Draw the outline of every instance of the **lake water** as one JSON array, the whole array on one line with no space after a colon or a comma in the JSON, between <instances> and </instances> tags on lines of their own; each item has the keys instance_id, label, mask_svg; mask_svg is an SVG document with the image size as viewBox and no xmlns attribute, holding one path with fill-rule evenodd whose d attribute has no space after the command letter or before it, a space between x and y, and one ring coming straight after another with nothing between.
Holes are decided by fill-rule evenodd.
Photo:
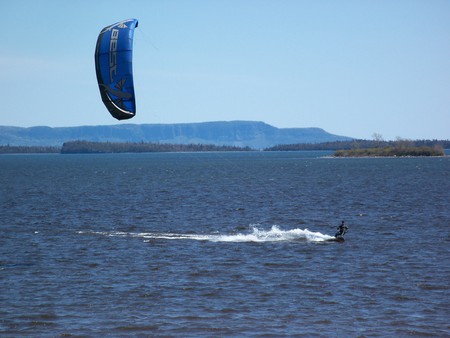
<instances>
[{"instance_id":1,"label":"lake water","mask_svg":"<svg viewBox=\"0 0 450 338\"><path fill-rule=\"evenodd\" d=\"M0 155L0 336L180 336L184 337L251 336L279 337L284 336L353 337L450 336L450 158L385 158L337 159L324 157L322 152L253 152L249 153L193 153L73 155ZM342 219L350 226L345 243L329 242Z\"/></svg>"}]
</instances>

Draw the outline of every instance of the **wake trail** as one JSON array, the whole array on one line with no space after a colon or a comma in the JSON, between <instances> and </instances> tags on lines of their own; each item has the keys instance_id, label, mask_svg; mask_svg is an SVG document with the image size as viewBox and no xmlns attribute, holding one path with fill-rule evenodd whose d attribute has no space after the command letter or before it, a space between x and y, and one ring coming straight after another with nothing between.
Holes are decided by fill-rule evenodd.
<instances>
[{"instance_id":1,"label":"wake trail","mask_svg":"<svg viewBox=\"0 0 450 338\"><path fill-rule=\"evenodd\" d=\"M270 230L262 230L255 226L252 226L250 232L237 233L233 234L189 234L171 233L143 232L139 233L135 232L107 231L109 232L85 231L78 231L79 234L93 234L116 237L130 237L141 238L146 242L157 240L191 240L215 242L233 242L237 243L250 242L272 242L295 241L301 240L311 242L325 242L333 239L335 237L317 232L313 232L307 229L299 229L283 230L274 225Z\"/></svg>"}]
</instances>

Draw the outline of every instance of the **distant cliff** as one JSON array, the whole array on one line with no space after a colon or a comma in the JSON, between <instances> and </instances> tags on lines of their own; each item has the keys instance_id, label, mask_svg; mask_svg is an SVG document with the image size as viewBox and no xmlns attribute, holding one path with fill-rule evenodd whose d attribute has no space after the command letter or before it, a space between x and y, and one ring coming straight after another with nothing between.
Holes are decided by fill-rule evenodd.
<instances>
[{"instance_id":1,"label":"distant cliff","mask_svg":"<svg viewBox=\"0 0 450 338\"><path fill-rule=\"evenodd\" d=\"M319 128L277 128L262 122L244 121L232 121L230 122L212 122L177 124L124 124L100 126L59 127L55 128L47 127L34 127L26 128L18 127L0 126L0 145L23 146L61 146L65 142L79 140L98 142L155 142L175 144L209 144L221 146L249 147L253 149L261 149L281 144L316 143L351 140L350 137L340 136L331 134Z\"/></svg>"}]
</instances>

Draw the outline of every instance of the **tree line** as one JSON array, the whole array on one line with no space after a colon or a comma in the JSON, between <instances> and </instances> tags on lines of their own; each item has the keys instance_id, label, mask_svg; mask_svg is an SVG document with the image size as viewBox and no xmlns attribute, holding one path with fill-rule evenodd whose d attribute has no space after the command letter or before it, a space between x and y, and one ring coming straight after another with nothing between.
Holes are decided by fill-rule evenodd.
<instances>
[{"instance_id":1,"label":"tree line","mask_svg":"<svg viewBox=\"0 0 450 338\"><path fill-rule=\"evenodd\" d=\"M137 153L160 152L200 152L223 151L249 151L252 149L248 147L225 146L221 146L206 144L177 144L155 143L145 143L147 142L133 143L94 142L84 141L72 141L64 143L61 149L61 154L86 153Z\"/></svg>"},{"instance_id":2,"label":"tree line","mask_svg":"<svg viewBox=\"0 0 450 338\"><path fill-rule=\"evenodd\" d=\"M13 146L7 145L1 146L0 144L0 154L15 154L36 153L60 153L61 148L60 147L48 146Z\"/></svg>"},{"instance_id":3,"label":"tree line","mask_svg":"<svg viewBox=\"0 0 450 338\"><path fill-rule=\"evenodd\" d=\"M8 145L0 146L0 154L41 153L60 153L64 154L77 153L128 153L163 152L196 152L219 151L250 151L255 150L249 147L228 146L224 145L220 146L208 144L178 144L158 143L136 142L94 142L77 140L79 141L75 141L65 142L62 147L50 146L12 146ZM327 150L331 151L344 150L371 149L376 149L387 148L394 149L430 147L436 149L450 149L450 140L407 140L399 139L395 141L386 141L378 139L370 140L355 139L350 141L341 141L318 143L306 143L279 145L263 149L265 151L288 151ZM420 154L420 148L416 151Z\"/></svg>"},{"instance_id":4,"label":"tree line","mask_svg":"<svg viewBox=\"0 0 450 338\"><path fill-rule=\"evenodd\" d=\"M385 148L389 147L394 148L401 147L399 148L410 147L434 147L439 146L445 149L450 149L450 140L413 140L397 139L396 141L372 140L355 139L348 141L340 141L320 143L306 143L279 145L264 149L267 151L293 151L316 150L328 150L332 151L341 150L364 149L373 148Z\"/></svg>"},{"instance_id":5,"label":"tree line","mask_svg":"<svg viewBox=\"0 0 450 338\"><path fill-rule=\"evenodd\" d=\"M445 154L444 150L440 145L436 145L432 147L426 146L415 147L413 146L403 147L401 146L377 148L352 149L346 150L337 150L334 154L334 156L339 157L397 157L414 156L412 157L421 156L444 156Z\"/></svg>"}]
</instances>

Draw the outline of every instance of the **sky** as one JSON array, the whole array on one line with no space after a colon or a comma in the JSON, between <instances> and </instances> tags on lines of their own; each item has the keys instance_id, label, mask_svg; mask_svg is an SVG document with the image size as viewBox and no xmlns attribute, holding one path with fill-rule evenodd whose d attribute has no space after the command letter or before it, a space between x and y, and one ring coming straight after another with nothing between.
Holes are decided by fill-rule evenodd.
<instances>
[{"instance_id":1,"label":"sky","mask_svg":"<svg viewBox=\"0 0 450 338\"><path fill-rule=\"evenodd\" d=\"M262 121L278 128L318 127L334 134L366 139L381 135L385 140L406 139L450 139L450 0L145 0L109 1L97 0L0 0L3 26L0 32L0 125L25 127L38 126L63 127L67 126L160 123L182 123L237 120ZM108 113L101 100L95 74L94 53L97 37L103 27L128 18L138 18L139 25L134 34L133 69L137 114L132 120L117 121Z\"/></svg>"}]
</instances>

